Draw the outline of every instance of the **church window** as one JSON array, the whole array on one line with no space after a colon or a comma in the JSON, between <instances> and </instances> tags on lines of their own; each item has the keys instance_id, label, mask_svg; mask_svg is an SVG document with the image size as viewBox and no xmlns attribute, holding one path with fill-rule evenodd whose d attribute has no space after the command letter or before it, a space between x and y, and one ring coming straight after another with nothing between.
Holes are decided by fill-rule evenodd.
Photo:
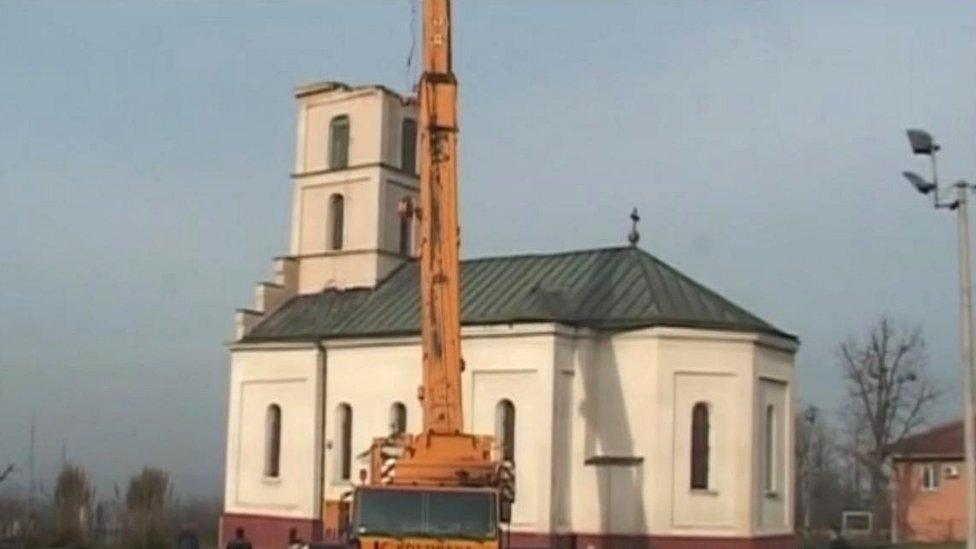
<instances>
[{"instance_id":1,"label":"church window","mask_svg":"<svg viewBox=\"0 0 976 549\"><path fill-rule=\"evenodd\" d=\"M277 404L273 404L267 407L266 415L265 438L265 451L264 474L265 477L275 478L279 476L280 468L281 428L281 408Z\"/></svg>"},{"instance_id":2,"label":"church window","mask_svg":"<svg viewBox=\"0 0 976 549\"><path fill-rule=\"evenodd\" d=\"M412 174L416 173L417 123L414 119L408 118L404 118L402 122L401 141L401 170Z\"/></svg>"},{"instance_id":3,"label":"church window","mask_svg":"<svg viewBox=\"0 0 976 549\"><path fill-rule=\"evenodd\" d=\"M695 404L692 411L691 448L691 489L709 489L710 434L710 411L707 403L700 402Z\"/></svg>"},{"instance_id":4,"label":"church window","mask_svg":"<svg viewBox=\"0 0 976 549\"><path fill-rule=\"evenodd\" d=\"M329 169L341 169L348 167L348 155L350 131L349 116L341 115L333 118L330 123L329 148Z\"/></svg>"},{"instance_id":5,"label":"church window","mask_svg":"<svg viewBox=\"0 0 976 549\"><path fill-rule=\"evenodd\" d=\"M340 194L331 194L329 201L329 215L330 219L329 228L330 233L329 238L330 246L332 250L340 250L343 248L344 230L344 197Z\"/></svg>"},{"instance_id":6,"label":"church window","mask_svg":"<svg viewBox=\"0 0 976 549\"><path fill-rule=\"evenodd\" d=\"M776 488L776 469L777 465L776 460L777 434L777 421L775 409L773 405L766 406L765 421L764 452L764 487L767 492L775 492Z\"/></svg>"},{"instance_id":7,"label":"church window","mask_svg":"<svg viewBox=\"0 0 976 549\"><path fill-rule=\"evenodd\" d=\"M403 434L406 430L406 415L407 413L405 405L401 402L396 402L391 406L390 413L390 431L392 435L396 435Z\"/></svg>"},{"instance_id":8,"label":"church window","mask_svg":"<svg viewBox=\"0 0 976 549\"><path fill-rule=\"evenodd\" d=\"M349 404L343 403L337 407L336 414L336 434L335 432L337 451L336 456L336 466L339 480L347 481L351 479L352 457L352 410Z\"/></svg>"},{"instance_id":9,"label":"church window","mask_svg":"<svg viewBox=\"0 0 976 549\"><path fill-rule=\"evenodd\" d=\"M412 229L412 217L407 215L401 215L399 221L399 251L400 255L407 256L411 255L412 251L412 242L413 238ZM412 202L409 198L405 199L407 206L407 210L412 212Z\"/></svg>"},{"instance_id":10,"label":"church window","mask_svg":"<svg viewBox=\"0 0 976 549\"><path fill-rule=\"evenodd\" d=\"M501 456L503 461L515 462L515 408L512 402L506 398L497 403L496 408L496 420L495 437L501 451Z\"/></svg>"}]
</instances>

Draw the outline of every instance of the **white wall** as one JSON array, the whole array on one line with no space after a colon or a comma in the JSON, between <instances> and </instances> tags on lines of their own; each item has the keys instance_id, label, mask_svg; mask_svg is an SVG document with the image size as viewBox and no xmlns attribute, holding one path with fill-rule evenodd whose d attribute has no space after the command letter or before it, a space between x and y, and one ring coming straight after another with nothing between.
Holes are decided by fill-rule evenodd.
<instances>
[{"instance_id":1,"label":"white wall","mask_svg":"<svg viewBox=\"0 0 976 549\"><path fill-rule=\"evenodd\" d=\"M568 470L558 454L553 455L553 475L567 488L553 488L554 524L559 525L568 506L573 532L637 534L651 532L661 535L750 536L757 530L759 467L756 461L761 443L757 429L757 364L771 365L769 360L756 358L764 347L759 336L699 330L658 328L624 333L610 337L582 330L562 336L557 347L556 371L570 382L556 393L572 399L572 406L557 406L556 426L568 420L572 441L554 441L556 448L571 447ZM710 486L706 491L690 489L690 444L692 407L703 400L711 407L712 436ZM792 350L776 352L776 375L784 384L784 395L792 391ZM598 456L636 458L641 464L606 466L584 465L585 460ZM792 464L785 450L791 442L788 422L783 422L783 479L792 478ZM787 532L793 518L782 513L764 532ZM778 508L791 507L792 495L785 481ZM779 341L775 343L791 349L789 342Z\"/></svg>"},{"instance_id":2,"label":"white wall","mask_svg":"<svg viewBox=\"0 0 976 549\"><path fill-rule=\"evenodd\" d=\"M765 414L767 406L773 405L776 416L774 439L774 468L776 475L773 492L768 492L763 485L754 495L758 508L756 530L762 533L779 533L791 531L794 523L794 510L795 486L793 481L795 473L794 452L795 437L794 426L795 389L792 353L766 346L758 346L755 356L755 372L758 382L754 428L759 442L754 462L757 478L762 480L766 469L765 448Z\"/></svg>"},{"instance_id":3,"label":"white wall","mask_svg":"<svg viewBox=\"0 0 976 549\"><path fill-rule=\"evenodd\" d=\"M522 531L710 536L743 536L789 532L792 525L792 416L793 344L754 335L666 328L631 331L611 336L546 324L464 328L463 332L465 425L473 433L494 435L497 402L511 399L516 409L516 498L513 529ZM314 515L318 502L318 448L324 447L325 498L336 501L352 484L339 480L335 412L341 402L351 405L353 457L367 451L373 438L388 433L390 405L400 401L406 406L408 430L419 432L422 414L416 396L421 379L419 339L411 337L324 342L324 379L314 350L235 350L232 358L227 493L228 509L277 515ZM690 489L691 408L702 400L710 405L712 440L709 490ZM282 481L273 483L262 478L264 412L270 402L282 402L286 445L282 452ZM777 431L777 491L767 494L762 483L764 431L762 417L768 403L782 410ZM625 465L585 465L590 458L632 458L636 463ZM365 461L353 461L352 482L367 465ZM325 424L316 423L324 408Z\"/></svg>"},{"instance_id":4,"label":"white wall","mask_svg":"<svg viewBox=\"0 0 976 549\"><path fill-rule=\"evenodd\" d=\"M383 113L383 97L385 92L378 88L365 88L346 91L339 89L323 93L299 96L298 100L300 133L296 158L296 173L329 169L328 163L330 123L334 117L344 115L349 117L350 130L348 162L349 166L378 162L381 158Z\"/></svg>"},{"instance_id":5,"label":"white wall","mask_svg":"<svg viewBox=\"0 0 976 549\"><path fill-rule=\"evenodd\" d=\"M323 379L317 348L308 346L301 348L266 350L235 350L231 354L225 495L226 512L301 518L318 517L320 498L318 468L321 444L320 431L321 419L320 398ZM280 474L278 478L264 477L266 411L272 403L281 407L281 431Z\"/></svg>"},{"instance_id":6,"label":"white wall","mask_svg":"<svg viewBox=\"0 0 976 549\"><path fill-rule=\"evenodd\" d=\"M478 434L495 434L495 407L502 398L512 400L516 411L516 482L517 498L513 510L515 528L532 531L548 528L550 479L548 473L552 439L541 434L550 432L552 392L551 379L553 352L552 326L545 325L538 327L466 328L463 332L463 350L466 366L462 381L466 429ZM353 411L353 456L368 451L373 438L387 433L389 407L396 401L406 404L408 430L418 433L421 428L421 411L416 396L421 380L421 350L417 337L385 340L337 341L326 343L327 382L326 387L326 431L331 446L326 455L326 498L338 499L352 484L339 479L339 445L335 439L334 412L341 403L348 403ZM356 461L352 480L358 479L358 470L368 468L366 461Z\"/></svg>"},{"instance_id":7,"label":"white wall","mask_svg":"<svg viewBox=\"0 0 976 549\"><path fill-rule=\"evenodd\" d=\"M399 239L397 204L400 198L408 196L418 203L418 180L416 175L401 172L400 146L402 121L404 117L416 118L416 104L378 87L356 88L326 86L314 93L303 91L298 94L298 118L290 254L298 258L298 293L313 293L328 288L371 287L391 270L390 262L398 259ZM330 121L339 114L349 116L350 132L348 167L339 171L327 166ZM329 202L332 194L341 194L344 200L342 250L331 250L332 223Z\"/></svg>"}]
</instances>

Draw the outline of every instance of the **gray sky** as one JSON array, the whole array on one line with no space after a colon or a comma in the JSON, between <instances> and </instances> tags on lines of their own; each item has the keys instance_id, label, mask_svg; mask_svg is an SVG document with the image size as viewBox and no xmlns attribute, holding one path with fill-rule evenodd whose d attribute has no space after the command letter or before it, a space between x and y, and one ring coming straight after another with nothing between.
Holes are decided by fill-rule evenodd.
<instances>
[{"instance_id":1,"label":"gray sky","mask_svg":"<svg viewBox=\"0 0 976 549\"><path fill-rule=\"evenodd\" d=\"M803 340L798 362L799 391L804 400L832 407L842 394L833 352L837 341L886 312L905 323L924 325L933 369L954 392L943 413L955 410L958 370L954 217L934 211L900 179L901 169L926 170L922 160L910 157L903 130L913 125L932 129L944 146L941 174L976 179L976 5L971 2L466 2L456 5L456 69L462 84L462 215L464 256L607 246L624 244L630 208L641 208L643 247ZM0 460L25 460L30 417L37 416L39 473L53 476L65 442L69 457L92 470L102 494L146 463L173 470L180 493L217 494L222 482L227 353L234 307L248 305L254 282L266 276L271 257L287 252L295 113L291 91L298 84L325 78L408 89L410 2L45 2L8 0L0 4L0 371Z\"/></svg>"}]
</instances>

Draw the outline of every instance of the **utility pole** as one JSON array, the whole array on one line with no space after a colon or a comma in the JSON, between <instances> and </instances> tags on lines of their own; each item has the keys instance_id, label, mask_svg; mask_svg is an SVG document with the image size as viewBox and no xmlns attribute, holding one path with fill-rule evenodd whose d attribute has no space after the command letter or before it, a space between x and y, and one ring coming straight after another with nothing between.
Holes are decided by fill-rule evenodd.
<instances>
[{"instance_id":1,"label":"utility pole","mask_svg":"<svg viewBox=\"0 0 976 549\"><path fill-rule=\"evenodd\" d=\"M962 362L964 389L964 444L966 475L967 515L967 549L976 549L976 428L973 415L973 357L972 326L973 322L969 233L968 205L967 194L970 186L963 181L956 183L957 195L957 213L960 297L960 311Z\"/></svg>"},{"instance_id":2,"label":"utility pole","mask_svg":"<svg viewBox=\"0 0 976 549\"><path fill-rule=\"evenodd\" d=\"M31 533L34 514L35 468L36 419L32 414L31 418L28 461L29 485L26 509L26 518L23 530L25 541L29 537Z\"/></svg>"},{"instance_id":3,"label":"utility pole","mask_svg":"<svg viewBox=\"0 0 976 549\"><path fill-rule=\"evenodd\" d=\"M804 458L803 469L801 478L804 516L803 518L804 530L809 533L811 524L811 516L812 496L810 484L810 477L812 472L811 453L813 446L814 429L816 421L817 409L815 406L809 406L804 410L803 421L808 425L804 443Z\"/></svg>"},{"instance_id":4,"label":"utility pole","mask_svg":"<svg viewBox=\"0 0 976 549\"><path fill-rule=\"evenodd\" d=\"M976 428L974 414L974 371L972 293L968 206L968 193L975 187L963 180L956 182L956 200L949 202L940 201L939 194L940 189L937 174L936 154L941 148L925 130L911 129L906 132L914 154L930 156L932 180L928 181L913 172L902 173L921 194L932 194L935 208L954 210L957 215L958 266L959 272L961 356L963 378L965 479L965 488L967 507L966 530L966 549L976 549Z\"/></svg>"}]
</instances>

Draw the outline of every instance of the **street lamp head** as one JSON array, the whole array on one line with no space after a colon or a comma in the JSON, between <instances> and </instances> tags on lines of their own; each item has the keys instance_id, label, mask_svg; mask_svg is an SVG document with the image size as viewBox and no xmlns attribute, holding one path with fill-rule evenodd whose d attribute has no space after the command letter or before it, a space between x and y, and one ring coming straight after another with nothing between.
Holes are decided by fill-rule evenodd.
<instances>
[{"instance_id":1,"label":"street lamp head","mask_svg":"<svg viewBox=\"0 0 976 549\"><path fill-rule=\"evenodd\" d=\"M908 171L904 171L903 174L906 179L922 194L927 194L936 189L936 184L927 181L916 173Z\"/></svg>"},{"instance_id":2,"label":"street lamp head","mask_svg":"<svg viewBox=\"0 0 976 549\"><path fill-rule=\"evenodd\" d=\"M931 155L938 151L940 148L934 141L933 137L926 131L919 129L908 129L907 134L913 153L921 155Z\"/></svg>"}]
</instances>

